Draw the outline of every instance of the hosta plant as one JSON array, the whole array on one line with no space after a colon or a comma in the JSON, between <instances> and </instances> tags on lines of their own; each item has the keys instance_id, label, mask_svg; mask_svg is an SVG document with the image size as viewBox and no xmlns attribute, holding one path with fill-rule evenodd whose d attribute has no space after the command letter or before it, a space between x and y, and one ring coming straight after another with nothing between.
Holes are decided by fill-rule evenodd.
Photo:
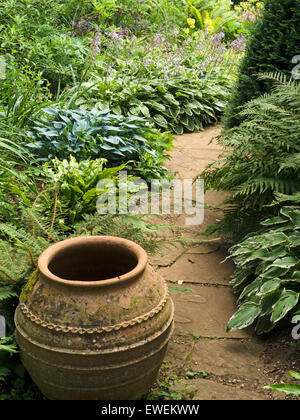
<instances>
[{"instance_id":1,"label":"hosta plant","mask_svg":"<svg viewBox=\"0 0 300 420\"><path fill-rule=\"evenodd\" d=\"M299 397L300 395L300 384L294 383L279 383L281 384L277 384L266 386L264 388L278 391L283 392L286 394L291 394ZM289 373L291 377L299 381L300 381L300 373L294 371L290 371Z\"/></svg>"},{"instance_id":2,"label":"hosta plant","mask_svg":"<svg viewBox=\"0 0 300 420\"><path fill-rule=\"evenodd\" d=\"M234 275L231 284L239 295L238 301L240 306L237 312L233 315L228 324L227 330L246 328L255 322L255 330L257 334L263 334L269 332L285 318L300 314L300 206L285 206L280 209L280 215L266 220L261 224L265 227L262 232L248 237L243 241L231 248L230 253L237 267Z\"/></svg>"},{"instance_id":3,"label":"hosta plant","mask_svg":"<svg viewBox=\"0 0 300 420\"><path fill-rule=\"evenodd\" d=\"M231 83L230 77L225 74L215 79L212 77L202 78L187 70L166 78L156 77L151 79L144 77L138 78L127 75L112 75L99 80L95 87L89 90L85 99L80 98L78 105L85 108L92 105L100 109L109 107L115 112L130 116L143 117L155 125L159 129L172 131L177 134L181 134L185 132L199 131L205 126L218 121L226 104ZM95 80L91 80L89 85L95 85Z\"/></svg>"},{"instance_id":4,"label":"hosta plant","mask_svg":"<svg viewBox=\"0 0 300 420\"><path fill-rule=\"evenodd\" d=\"M70 159L61 161L56 158L46 170L47 175L52 179L59 189L59 203L67 216L68 222L71 226L82 219L85 214L95 213L97 200L104 195L108 198L109 194L114 194L118 195L119 188L126 188L128 197L133 194L139 191L138 185L134 181L138 178L131 176L124 178L120 177L120 171L126 170L126 163L120 166L109 168L105 168L107 161L101 158L94 160L86 160L78 162L72 155Z\"/></svg>"},{"instance_id":5,"label":"hosta plant","mask_svg":"<svg viewBox=\"0 0 300 420\"><path fill-rule=\"evenodd\" d=\"M77 160L105 158L113 165L125 163L130 160L138 162L142 159L151 166L151 158L162 164L166 158L164 152L171 149L173 138L169 133L162 133L150 127L145 119L134 116L126 117L110 113L108 109L100 111L94 108L90 111L77 109L73 110L66 110L59 108L47 108L43 110L50 118L41 118L28 134L31 141L25 146L33 154L37 161L48 161L54 158L65 159L73 155Z\"/></svg>"}]
</instances>

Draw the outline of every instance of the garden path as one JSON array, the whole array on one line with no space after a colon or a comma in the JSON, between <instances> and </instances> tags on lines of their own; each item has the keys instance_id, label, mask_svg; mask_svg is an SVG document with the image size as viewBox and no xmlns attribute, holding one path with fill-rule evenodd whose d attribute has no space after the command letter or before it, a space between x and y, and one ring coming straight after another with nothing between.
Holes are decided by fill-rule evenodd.
<instances>
[{"instance_id":1,"label":"garden path","mask_svg":"<svg viewBox=\"0 0 300 420\"><path fill-rule=\"evenodd\" d=\"M281 399L286 398L280 393L264 390L262 386L282 380L288 380L287 369L295 369L295 364L299 362L299 354L292 344L290 333L277 333L268 338L258 339L251 329L226 333L226 324L236 309L236 299L229 284L230 277L234 270L234 264L230 261L220 264L227 255L226 247L220 242L213 242L190 247L181 245L165 247L162 254L151 258L151 263L168 282L175 306L175 331L170 343L163 367L158 381L152 390L153 394L185 399L216 400ZM195 177L220 154L220 147L213 138L220 133L220 127L216 126L207 129L200 133L188 134L177 136L174 149L168 164L169 169L177 172L177 177L181 179ZM199 233L221 216L220 212L207 208L205 212L204 223L199 226L189 226L183 231L175 226L184 225L185 215L175 216L164 216L165 222L172 227L164 235L170 239L181 237L208 239ZM205 204L216 205L224 198L223 193L213 191L205 193Z\"/></svg>"}]
</instances>

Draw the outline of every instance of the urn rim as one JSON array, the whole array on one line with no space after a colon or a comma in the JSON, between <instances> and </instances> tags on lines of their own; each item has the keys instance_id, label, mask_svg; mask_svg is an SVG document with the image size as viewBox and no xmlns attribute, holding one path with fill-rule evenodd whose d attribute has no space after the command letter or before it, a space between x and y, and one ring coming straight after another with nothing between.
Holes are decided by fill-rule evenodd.
<instances>
[{"instance_id":1,"label":"urn rim","mask_svg":"<svg viewBox=\"0 0 300 420\"><path fill-rule=\"evenodd\" d=\"M48 247L40 256L38 260L38 268L40 273L47 279L62 285L82 287L99 287L115 285L138 278L144 271L148 262L148 257L146 251L141 246L130 240L118 237L110 236L80 236L66 239ZM136 257L137 263L133 269L121 275L109 278L87 281L72 279L66 279L57 275L50 271L49 266L51 262L59 253L67 248L80 245L97 245L97 244L118 246L126 249Z\"/></svg>"}]
</instances>

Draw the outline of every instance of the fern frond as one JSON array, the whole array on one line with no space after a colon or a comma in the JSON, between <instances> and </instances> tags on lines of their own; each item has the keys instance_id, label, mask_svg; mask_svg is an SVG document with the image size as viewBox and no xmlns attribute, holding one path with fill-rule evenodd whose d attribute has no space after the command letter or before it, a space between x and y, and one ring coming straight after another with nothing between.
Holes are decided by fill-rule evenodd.
<instances>
[{"instance_id":1,"label":"fern frond","mask_svg":"<svg viewBox=\"0 0 300 420\"><path fill-rule=\"evenodd\" d=\"M0 351L4 351L10 353L10 354L17 353L17 346L15 341L14 336L8 336L10 337L2 338L0 341Z\"/></svg>"},{"instance_id":2,"label":"fern frond","mask_svg":"<svg viewBox=\"0 0 300 420\"><path fill-rule=\"evenodd\" d=\"M0 301L3 300L8 299L12 297L16 297L19 295L14 291L13 291L11 287L7 286L5 288L5 286L0 288Z\"/></svg>"}]
</instances>

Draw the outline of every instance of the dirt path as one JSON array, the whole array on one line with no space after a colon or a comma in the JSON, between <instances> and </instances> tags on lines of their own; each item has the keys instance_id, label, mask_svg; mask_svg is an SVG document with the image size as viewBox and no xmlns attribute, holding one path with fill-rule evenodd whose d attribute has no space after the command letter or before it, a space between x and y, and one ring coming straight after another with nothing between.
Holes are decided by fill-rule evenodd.
<instances>
[{"instance_id":1,"label":"dirt path","mask_svg":"<svg viewBox=\"0 0 300 420\"><path fill-rule=\"evenodd\" d=\"M292 346L293 342L289 332L280 332L259 340L253 333L251 329L226 333L226 325L230 317L236 310L236 299L228 283L234 268L233 262L220 263L227 255L225 247L220 243L211 243L206 245L187 247L181 245L165 247L162 255L152 258L151 262L168 282L175 306L175 329L158 382L152 391L152 395L167 399L176 399L225 400L284 399L284 394L263 390L263 386L279 381L290 381L287 373L288 369L300 370L299 350ZM215 140L209 145L209 141L221 132L219 127L211 127L200 133L178 136L169 166L172 171L176 171L179 179L194 178L204 169L206 165L218 157L221 149ZM199 234L206 227L222 215L206 208L203 225L197 226L190 226L184 232L176 227L169 229L165 235L171 240L179 236L206 239ZM222 193L210 192L205 195L205 204L217 205L223 198ZM184 225L185 214L178 216L166 216L165 221L170 225Z\"/></svg>"}]
</instances>

